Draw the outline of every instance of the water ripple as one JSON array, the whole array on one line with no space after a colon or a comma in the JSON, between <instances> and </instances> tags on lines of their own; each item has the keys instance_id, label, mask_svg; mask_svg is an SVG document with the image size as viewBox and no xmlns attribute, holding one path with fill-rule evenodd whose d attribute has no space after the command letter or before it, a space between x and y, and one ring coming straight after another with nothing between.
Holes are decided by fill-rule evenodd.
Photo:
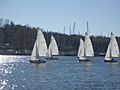
<instances>
[{"instance_id":1,"label":"water ripple","mask_svg":"<svg viewBox=\"0 0 120 90\"><path fill-rule=\"evenodd\" d=\"M104 63L103 61L103 57L97 57L93 58L93 61L88 63L79 63L76 57L71 57L63 56L59 57L59 60L53 61L47 61L47 63L43 64L30 64L28 60L31 57L27 56L13 56L1 55L0 58L0 90L120 90L120 76L119 78L120 72L120 64L119 60L117 63Z\"/></svg>"}]
</instances>

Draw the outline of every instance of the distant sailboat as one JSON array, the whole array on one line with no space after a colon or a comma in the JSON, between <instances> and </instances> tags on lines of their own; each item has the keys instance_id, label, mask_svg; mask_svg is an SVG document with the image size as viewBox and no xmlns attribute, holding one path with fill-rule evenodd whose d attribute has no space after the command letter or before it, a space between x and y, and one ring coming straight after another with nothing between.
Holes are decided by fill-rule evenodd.
<instances>
[{"instance_id":1,"label":"distant sailboat","mask_svg":"<svg viewBox=\"0 0 120 90\"><path fill-rule=\"evenodd\" d=\"M45 39L43 33L39 30L38 29L37 38L35 42L31 56L30 61L29 59L30 63L45 63L46 61L45 62L45 58L47 55L47 47Z\"/></svg>"},{"instance_id":2,"label":"distant sailboat","mask_svg":"<svg viewBox=\"0 0 120 90\"><path fill-rule=\"evenodd\" d=\"M58 46L55 39L53 35L51 35L51 39L50 44L48 50L48 55L47 59L58 59L58 57L57 57L59 54Z\"/></svg>"},{"instance_id":3,"label":"distant sailboat","mask_svg":"<svg viewBox=\"0 0 120 90\"><path fill-rule=\"evenodd\" d=\"M104 60L106 62L115 62L117 61L113 60L113 58L120 57L119 49L118 44L116 40L115 36L112 32L111 35L111 37L110 42L108 46L106 54Z\"/></svg>"},{"instance_id":4,"label":"distant sailboat","mask_svg":"<svg viewBox=\"0 0 120 90\"><path fill-rule=\"evenodd\" d=\"M89 58L89 57L93 57L94 55L93 47L91 41L87 32L85 34L85 43L81 38L80 40L80 44L78 52L78 56L77 54L79 61L90 61Z\"/></svg>"}]
</instances>

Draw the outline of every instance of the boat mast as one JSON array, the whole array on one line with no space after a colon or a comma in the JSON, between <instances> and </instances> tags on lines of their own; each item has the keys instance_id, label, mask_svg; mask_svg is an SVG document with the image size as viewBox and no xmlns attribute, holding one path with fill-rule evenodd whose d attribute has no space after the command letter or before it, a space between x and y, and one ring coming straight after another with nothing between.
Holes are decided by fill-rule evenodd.
<instances>
[{"instance_id":1,"label":"boat mast","mask_svg":"<svg viewBox=\"0 0 120 90\"><path fill-rule=\"evenodd\" d=\"M71 35L71 25L69 25L69 35Z\"/></svg>"},{"instance_id":2,"label":"boat mast","mask_svg":"<svg viewBox=\"0 0 120 90\"><path fill-rule=\"evenodd\" d=\"M73 34L75 34L75 23L74 21L73 28Z\"/></svg>"},{"instance_id":3,"label":"boat mast","mask_svg":"<svg viewBox=\"0 0 120 90\"><path fill-rule=\"evenodd\" d=\"M89 33L88 21L87 24L87 33Z\"/></svg>"},{"instance_id":4,"label":"boat mast","mask_svg":"<svg viewBox=\"0 0 120 90\"><path fill-rule=\"evenodd\" d=\"M113 39L111 39L110 42L110 58L112 58L112 47L113 49L112 45ZM111 38L113 34L111 31Z\"/></svg>"},{"instance_id":5,"label":"boat mast","mask_svg":"<svg viewBox=\"0 0 120 90\"><path fill-rule=\"evenodd\" d=\"M65 30L66 30L64 25L63 35L64 33L65 35Z\"/></svg>"}]
</instances>

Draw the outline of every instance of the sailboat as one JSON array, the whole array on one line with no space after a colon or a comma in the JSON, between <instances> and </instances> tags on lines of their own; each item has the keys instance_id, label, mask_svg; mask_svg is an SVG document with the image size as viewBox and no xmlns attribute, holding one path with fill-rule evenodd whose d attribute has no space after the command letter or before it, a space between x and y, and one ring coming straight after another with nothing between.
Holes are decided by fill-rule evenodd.
<instances>
[{"instance_id":1,"label":"sailboat","mask_svg":"<svg viewBox=\"0 0 120 90\"><path fill-rule=\"evenodd\" d=\"M118 44L116 40L115 36L111 31L111 36L109 45L108 46L106 54L104 60L106 62L116 62L116 61L112 59L115 58L120 57L119 49Z\"/></svg>"},{"instance_id":2,"label":"sailboat","mask_svg":"<svg viewBox=\"0 0 120 90\"><path fill-rule=\"evenodd\" d=\"M57 43L53 35L51 35L51 39L50 44L48 50L48 55L47 59L58 59L59 52Z\"/></svg>"},{"instance_id":3,"label":"sailboat","mask_svg":"<svg viewBox=\"0 0 120 90\"><path fill-rule=\"evenodd\" d=\"M45 58L47 55L47 47L45 39L43 34L41 30L38 30L37 34L37 38L34 45L32 52L31 57L29 61L31 62L29 63L45 63L46 61L45 62Z\"/></svg>"},{"instance_id":4,"label":"sailboat","mask_svg":"<svg viewBox=\"0 0 120 90\"><path fill-rule=\"evenodd\" d=\"M89 58L94 56L94 52L92 44L89 36L87 32L85 34L85 40L84 42L81 38L80 41L80 43L78 53L77 57L78 56L79 61L90 61L90 59Z\"/></svg>"}]
</instances>

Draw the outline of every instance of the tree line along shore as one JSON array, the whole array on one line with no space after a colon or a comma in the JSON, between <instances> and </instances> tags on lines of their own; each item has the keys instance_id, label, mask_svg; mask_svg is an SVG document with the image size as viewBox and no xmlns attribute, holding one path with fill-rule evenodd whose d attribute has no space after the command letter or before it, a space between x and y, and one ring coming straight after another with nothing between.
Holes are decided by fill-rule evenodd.
<instances>
[{"instance_id":1,"label":"tree line along shore","mask_svg":"<svg viewBox=\"0 0 120 90\"><path fill-rule=\"evenodd\" d=\"M9 24L7 24L1 27L0 28L0 54L17 54L26 55L31 54L32 49L35 41L38 28L34 27L23 26L21 25L16 25L12 22ZM56 42L57 42L60 53L60 55L76 55L78 50L78 47L80 42L80 38L82 38L84 41L84 36L80 34L79 35L75 34L67 35L69 34L64 34L56 32L51 32L45 31L43 30L44 35L46 40L47 46L49 45L50 41L51 34L56 38ZM95 50L95 55L104 55L106 51L110 38L105 36L97 36L91 35L93 36L90 36L93 46L94 52ZM119 47L120 49L120 37L116 37Z\"/></svg>"}]
</instances>

